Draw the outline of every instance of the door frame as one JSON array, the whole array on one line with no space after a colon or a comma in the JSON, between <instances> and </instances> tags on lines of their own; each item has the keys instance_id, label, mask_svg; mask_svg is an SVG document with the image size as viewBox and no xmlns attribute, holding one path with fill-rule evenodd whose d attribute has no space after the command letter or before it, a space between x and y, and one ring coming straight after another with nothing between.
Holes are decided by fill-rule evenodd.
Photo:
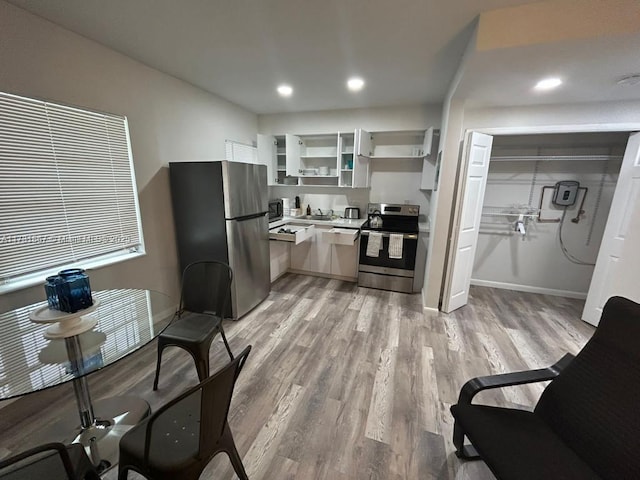
<instances>
[{"instance_id":1,"label":"door frame","mask_svg":"<svg viewBox=\"0 0 640 480\"><path fill-rule=\"evenodd\" d=\"M452 220L449 226L447 248L440 292L440 306L442 306L445 296L450 289L450 285L453 276L451 256L453 252L452 245L458 245L458 233L455 220L460 218L463 206L464 190L461 186L465 183L468 170L468 159L464 154L465 140L472 132L476 132L494 136L505 135L526 135L564 133L588 133L625 132L630 133L640 131L640 122L625 122L623 123L600 123L578 124L543 125L504 127L480 127L465 129L461 137L459 156L460 162L458 170L459 174L456 183L456 188L451 215Z\"/></svg>"}]
</instances>

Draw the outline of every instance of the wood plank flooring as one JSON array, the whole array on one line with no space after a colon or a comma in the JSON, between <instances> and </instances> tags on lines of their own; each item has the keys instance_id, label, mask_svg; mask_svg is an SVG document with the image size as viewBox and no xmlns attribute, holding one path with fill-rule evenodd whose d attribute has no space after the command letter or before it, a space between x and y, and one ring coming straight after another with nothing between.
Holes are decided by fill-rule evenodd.
<instances>
[{"instance_id":1,"label":"wood plank flooring","mask_svg":"<svg viewBox=\"0 0 640 480\"><path fill-rule=\"evenodd\" d=\"M230 424L250 479L391 479L493 479L483 462L460 462L454 455L451 440L453 422L449 411L464 381L474 376L547 366L568 352L576 353L593 333L593 328L579 320L583 301L472 286L470 304L451 314L423 314L420 296L360 288L354 284L328 279L288 274L276 282L268 299L241 321L224 323L232 349L239 352L247 343L254 346L237 385L230 413ZM186 353L176 349L166 350L158 393L151 390L155 361L155 343L90 377L93 398L123 394L141 396L155 409L197 381L194 365ZM71 386L64 385L10 402L0 403L0 456L43 442L43 428L75 406ZM538 385L480 393L478 400L487 403L531 408L543 388ZM204 479L236 479L225 455L218 455L203 474ZM226 353L220 340L211 349L212 369L224 362ZM115 468L104 476L109 480L117 477Z\"/></svg>"}]
</instances>

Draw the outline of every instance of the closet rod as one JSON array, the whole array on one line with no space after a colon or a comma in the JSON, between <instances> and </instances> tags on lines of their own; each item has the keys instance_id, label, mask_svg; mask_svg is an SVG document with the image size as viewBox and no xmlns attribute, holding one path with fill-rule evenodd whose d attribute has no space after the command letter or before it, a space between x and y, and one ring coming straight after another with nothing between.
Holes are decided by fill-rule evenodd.
<instances>
[{"instance_id":1,"label":"closet rod","mask_svg":"<svg viewBox=\"0 0 640 480\"><path fill-rule=\"evenodd\" d=\"M508 161L512 162L515 161L602 161L621 160L623 156L619 155L539 155L541 156L533 155L514 155L512 156L492 156L490 161Z\"/></svg>"}]
</instances>

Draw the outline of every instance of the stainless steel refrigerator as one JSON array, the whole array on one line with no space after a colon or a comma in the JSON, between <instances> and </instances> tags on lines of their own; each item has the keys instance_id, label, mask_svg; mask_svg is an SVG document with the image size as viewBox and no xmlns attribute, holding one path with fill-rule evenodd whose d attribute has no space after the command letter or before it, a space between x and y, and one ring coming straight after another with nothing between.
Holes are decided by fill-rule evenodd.
<instances>
[{"instance_id":1,"label":"stainless steel refrigerator","mask_svg":"<svg viewBox=\"0 0 640 480\"><path fill-rule=\"evenodd\" d=\"M202 162L173 162L169 163L172 203L181 271L190 263L201 260L215 260L228 263L234 272L227 317L238 319L260 303L270 292L270 269L268 223L268 202L266 166L226 161L206 161Z\"/></svg>"}]
</instances>

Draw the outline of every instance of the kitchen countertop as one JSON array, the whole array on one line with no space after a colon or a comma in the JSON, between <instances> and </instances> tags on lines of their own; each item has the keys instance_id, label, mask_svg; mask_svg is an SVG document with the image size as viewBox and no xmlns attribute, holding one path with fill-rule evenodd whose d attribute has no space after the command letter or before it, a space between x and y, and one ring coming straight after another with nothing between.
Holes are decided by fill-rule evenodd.
<instances>
[{"instance_id":1,"label":"kitchen countertop","mask_svg":"<svg viewBox=\"0 0 640 480\"><path fill-rule=\"evenodd\" d=\"M282 219L271 222L269 222L269 229L270 229L293 223L302 224L337 226L347 228L352 228L359 229L366 219L353 219L337 218L330 220L321 220L307 219L305 215L301 217L283 217Z\"/></svg>"}]
</instances>

